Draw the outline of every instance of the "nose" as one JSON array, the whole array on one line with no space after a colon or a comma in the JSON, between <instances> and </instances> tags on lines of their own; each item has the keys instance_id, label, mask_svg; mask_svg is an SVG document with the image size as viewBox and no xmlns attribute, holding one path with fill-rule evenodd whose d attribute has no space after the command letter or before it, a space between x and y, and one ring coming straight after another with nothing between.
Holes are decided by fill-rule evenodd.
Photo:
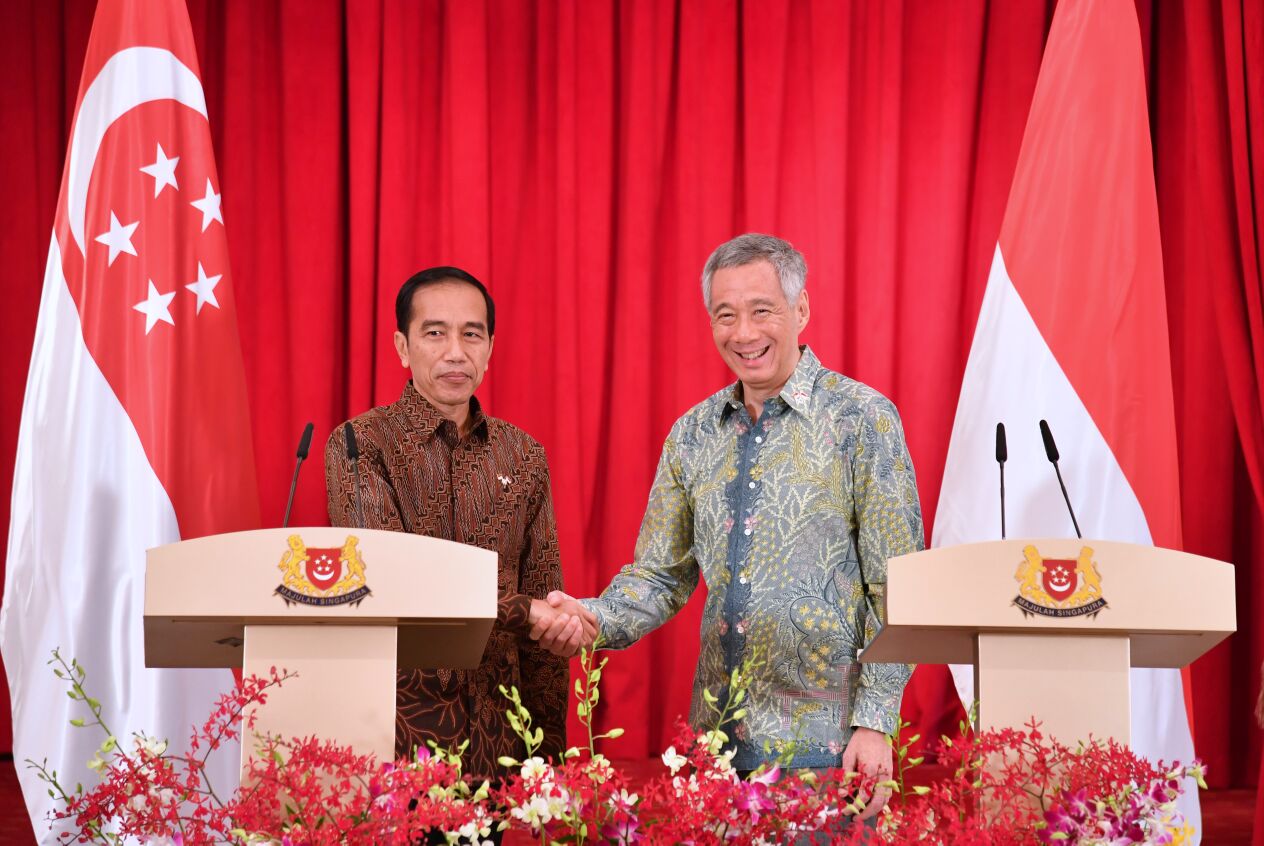
<instances>
[{"instance_id":1,"label":"nose","mask_svg":"<svg viewBox=\"0 0 1264 846\"><path fill-rule=\"evenodd\" d=\"M732 337L734 341L740 342L750 340L756 340L758 336L752 319L747 314L738 314L733 329Z\"/></svg>"},{"instance_id":2,"label":"nose","mask_svg":"<svg viewBox=\"0 0 1264 846\"><path fill-rule=\"evenodd\" d=\"M465 361L467 357L465 349L462 343L462 337L460 333L455 333L450 335L444 351L444 360L453 363L460 363Z\"/></svg>"}]
</instances>

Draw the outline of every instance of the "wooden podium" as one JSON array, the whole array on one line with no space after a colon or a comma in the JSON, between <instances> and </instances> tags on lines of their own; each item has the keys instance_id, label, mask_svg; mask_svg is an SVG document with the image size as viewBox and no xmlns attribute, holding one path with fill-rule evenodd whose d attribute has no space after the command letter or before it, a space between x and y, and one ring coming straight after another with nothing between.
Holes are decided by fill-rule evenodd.
<instances>
[{"instance_id":1,"label":"wooden podium","mask_svg":"<svg viewBox=\"0 0 1264 846\"><path fill-rule=\"evenodd\" d=\"M144 620L145 658L148 667L241 667L244 675L267 676L271 667L297 672L297 677L270 692L266 706L258 709L256 731L289 737L314 735L351 746L360 754L374 753L380 761L393 761L397 668L473 668L479 664L497 612L497 554L471 546L412 534L375 530L320 527L258 530L207 537L150 549L147 556ZM248 737L242 744L243 768L253 748Z\"/></svg>"},{"instance_id":2,"label":"wooden podium","mask_svg":"<svg viewBox=\"0 0 1264 846\"><path fill-rule=\"evenodd\" d=\"M885 627L860 656L861 662L890 662L974 664L980 728L1023 727L1034 716L1042 722L1042 731L1066 742L1111 737L1126 745L1130 734L1129 667L1184 667L1236 630L1234 571L1232 564L1172 550L1107 541L1068 539L1022 539L934 549L889 559Z\"/></svg>"}]
</instances>

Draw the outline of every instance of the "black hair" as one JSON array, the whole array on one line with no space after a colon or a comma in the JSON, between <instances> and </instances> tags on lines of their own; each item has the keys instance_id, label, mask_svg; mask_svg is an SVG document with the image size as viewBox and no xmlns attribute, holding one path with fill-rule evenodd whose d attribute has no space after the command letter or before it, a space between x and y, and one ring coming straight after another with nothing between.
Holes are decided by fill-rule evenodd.
<instances>
[{"instance_id":1,"label":"black hair","mask_svg":"<svg viewBox=\"0 0 1264 846\"><path fill-rule=\"evenodd\" d=\"M493 337L495 328L495 308L493 300L485 286L471 274L459 268L450 266L437 266L420 271L403 283L397 295L395 310L398 330L407 337L412 316L412 303L414 294L419 290L448 282L456 282L470 285L478 290L484 299L486 308L488 338Z\"/></svg>"}]
</instances>

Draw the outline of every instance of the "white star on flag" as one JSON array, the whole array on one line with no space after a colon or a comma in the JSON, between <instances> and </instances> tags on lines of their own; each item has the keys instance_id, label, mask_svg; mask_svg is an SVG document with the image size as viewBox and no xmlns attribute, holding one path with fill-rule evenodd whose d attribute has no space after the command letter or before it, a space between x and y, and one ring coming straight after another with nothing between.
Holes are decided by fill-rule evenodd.
<instances>
[{"instance_id":1,"label":"white star on flag","mask_svg":"<svg viewBox=\"0 0 1264 846\"><path fill-rule=\"evenodd\" d=\"M191 205L203 213L202 229L204 233L213 219L223 224L223 220L220 207L221 201L221 195L214 192L210 179L208 177L206 185L206 195L202 199L191 201Z\"/></svg>"},{"instance_id":2,"label":"white star on flag","mask_svg":"<svg viewBox=\"0 0 1264 846\"><path fill-rule=\"evenodd\" d=\"M121 225L115 213L111 210L110 217L111 223L109 231L97 236L94 240L105 245L109 248L108 265L112 266L120 252L125 252L133 256L137 256L137 252L131 242L131 238L139 224L139 220L127 225Z\"/></svg>"},{"instance_id":3,"label":"white star on flag","mask_svg":"<svg viewBox=\"0 0 1264 846\"><path fill-rule=\"evenodd\" d=\"M199 261L197 268L198 272L198 280L185 286L197 296L196 310L198 314L205 302L215 307L220 308L214 293L214 289L222 277L222 273L210 277L206 276L203 267Z\"/></svg>"},{"instance_id":4,"label":"white star on flag","mask_svg":"<svg viewBox=\"0 0 1264 846\"><path fill-rule=\"evenodd\" d=\"M154 198L158 197L164 188L169 185L178 191L179 189L175 175L175 167L179 161L179 157L168 158L160 143L157 146L156 159L154 163L140 168L141 171L155 178L154 193Z\"/></svg>"},{"instance_id":5,"label":"white star on flag","mask_svg":"<svg viewBox=\"0 0 1264 846\"><path fill-rule=\"evenodd\" d=\"M160 293L151 279L148 284L148 295L147 299L133 306L134 309L144 314L146 318L146 334L148 335L157 322L162 321L174 326L174 321L169 310L169 305L177 292Z\"/></svg>"}]
</instances>

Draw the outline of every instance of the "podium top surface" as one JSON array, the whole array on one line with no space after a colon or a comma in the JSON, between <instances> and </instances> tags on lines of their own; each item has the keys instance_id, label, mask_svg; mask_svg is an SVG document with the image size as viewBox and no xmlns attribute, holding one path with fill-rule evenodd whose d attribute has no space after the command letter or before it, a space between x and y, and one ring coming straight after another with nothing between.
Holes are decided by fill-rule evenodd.
<instances>
[{"instance_id":1,"label":"podium top surface","mask_svg":"<svg viewBox=\"0 0 1264 846\"><path fill-rule=\"evenodd\" d=\"M1128 636L1133 667L1177 667L1187 665L1236 630L1234 567L1226 562L1164 548L1093 539L1041 538L1005 540L932 549L889 559L886 598L887 625L864 652L861 661L933 663L974 663L977 634L990 633Z\"/></svg>"},{"instance_id":2,"label":"podium top surface","mask_svg":"<svg viewBox=\"0 0 1264 846\"><path fill-rule=\"evenodd\" d=\"M147 667L242 667L242 646L252 630L277 626L310 626L323 632L331 626L394 627L397 633L396 656L400 667L477 667L497 613L498 555L494 552L454 542L405 533L363 529L304 527L221 534L150 549L147 554L144 623Z\"/></svg>"},{"instance_id":3,"label":"podium top surface","mask_svg":"<svg viewBox=\"0 0 1264 846\"><path fill-rule=\"evenodd\" d=\"M208 620L219 619L253 623L356 623L445 619L496 619L497 553L459 543L407 533L358 528L300 527L220 534L153 548L147 552L145 616Z\"/></svg>"}]
</instances>

